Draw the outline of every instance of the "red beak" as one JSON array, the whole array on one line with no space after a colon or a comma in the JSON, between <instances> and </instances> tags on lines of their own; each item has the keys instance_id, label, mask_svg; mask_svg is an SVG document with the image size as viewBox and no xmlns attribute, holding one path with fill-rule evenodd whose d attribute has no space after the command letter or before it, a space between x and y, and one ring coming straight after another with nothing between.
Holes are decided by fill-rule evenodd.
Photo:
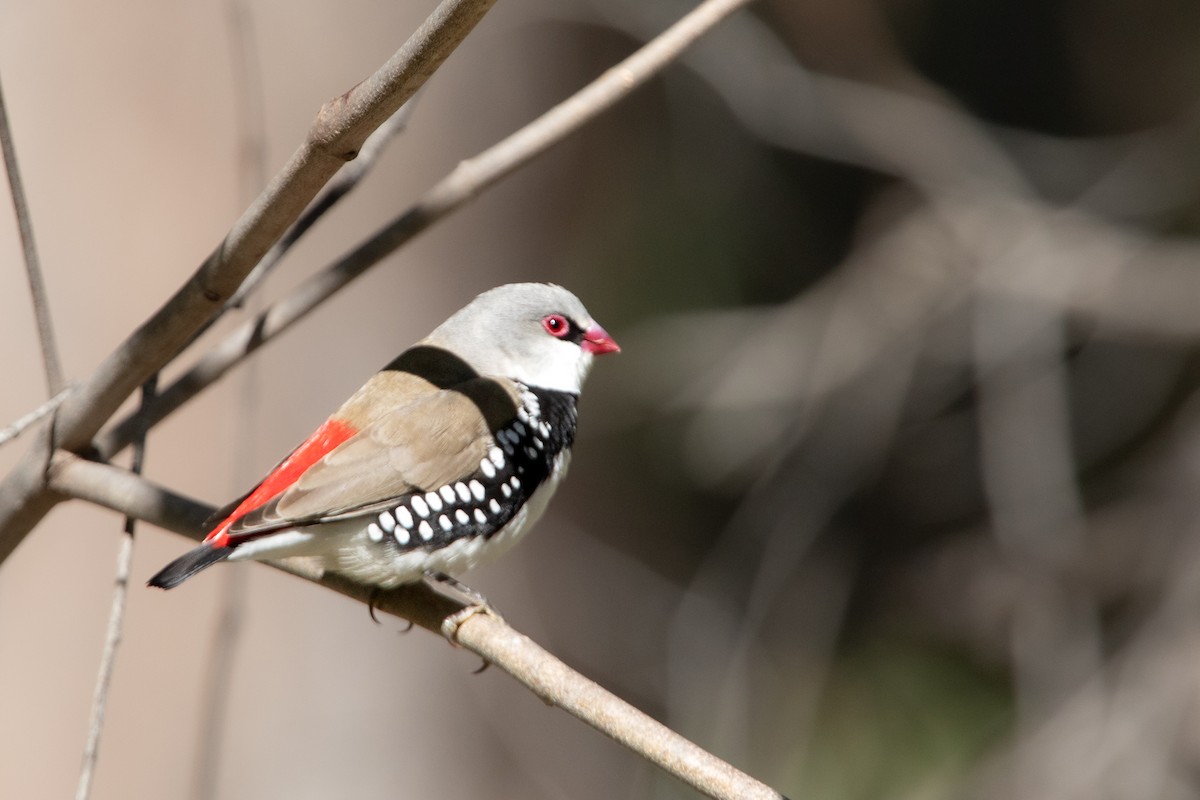
<instances>
[{"instance_id":1,"label":"red beak","mask_svg":"<svg viewBox=\"0 0 1200 800\"><path fill-rule=\"evenodd\" d=\"M620 347L610 335L599 325L593 325L584 334L584 339L580 346L587 352L597 355L612 352L620 352Z\"/></svg>"}]
</instances>

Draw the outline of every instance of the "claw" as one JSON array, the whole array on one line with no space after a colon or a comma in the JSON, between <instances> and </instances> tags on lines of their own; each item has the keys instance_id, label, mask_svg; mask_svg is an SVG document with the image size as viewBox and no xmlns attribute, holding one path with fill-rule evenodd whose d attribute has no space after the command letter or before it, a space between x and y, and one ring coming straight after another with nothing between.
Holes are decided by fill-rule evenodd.
<instances>
[{"instance_id":1,"label":"claw","mask_svg":"<svg viewBox=\"0 0 1200 800\"><path fill-rule=\"evenodd\" d=\"M372 589L371 593L368 600L368 612L370 617L377 625L382 624L375 614L375 605L381 592L378 587Z\"/></svg>"}]
</instances>

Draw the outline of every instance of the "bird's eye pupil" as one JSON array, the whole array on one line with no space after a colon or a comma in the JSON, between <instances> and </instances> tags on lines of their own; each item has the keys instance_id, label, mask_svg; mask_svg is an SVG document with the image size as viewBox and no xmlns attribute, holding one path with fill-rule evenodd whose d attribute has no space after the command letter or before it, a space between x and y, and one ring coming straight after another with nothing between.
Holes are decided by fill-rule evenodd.
<instances>
[{"instance_id":1,"label":"bird's eye pupil","mask_svg":"<svg viewBox=\"0 0 1200 800\"><path fill-rule=\"evenodd\" d=\"M542 324L546 331L555 336L560 338L568 333L569 327L566 319L560 315L556 314L551 314L544 318Z\"/></svg>"}]
</instances>

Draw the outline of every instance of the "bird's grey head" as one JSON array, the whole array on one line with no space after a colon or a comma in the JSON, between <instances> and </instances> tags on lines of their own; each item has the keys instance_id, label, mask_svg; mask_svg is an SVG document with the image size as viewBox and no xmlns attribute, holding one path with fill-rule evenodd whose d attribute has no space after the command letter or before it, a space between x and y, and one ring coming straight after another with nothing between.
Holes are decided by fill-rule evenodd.
<instances>
[{"instance_id":1,"label":"bird's grey head","mask_svg":"<svg viewBox=\"0 0 1200 800\"><path fill-rule=\"evenodd\" d=\"M620 351L615 341L591 316L576 296L558 285L541 283L518 283L503 285L480 294L466 306L452 315L426 338L425 343L446 349L458 355L480 374L511 378L528 385L578 394L596 354Z\"/></svg>"}]
</instances>

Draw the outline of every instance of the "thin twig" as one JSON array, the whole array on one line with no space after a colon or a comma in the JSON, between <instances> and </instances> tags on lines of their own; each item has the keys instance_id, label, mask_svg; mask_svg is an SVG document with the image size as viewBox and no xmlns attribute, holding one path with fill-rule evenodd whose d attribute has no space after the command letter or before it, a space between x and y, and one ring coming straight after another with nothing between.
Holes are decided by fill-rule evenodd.
<instances>
[{"instance_id":1,"label":"thin twig","mask_svg":"<svg viewBox=\"0 0 1200 800\"><path fill-rule=\"evenodd\" d=\"M681 56L688 46L730 14L748 4L751 0L707 0L663 33L566 100L487 150L463 162L436 184L415 205L327 269L304 282L293 293L232 332L195 365L163 391L152 408L136 413L149 415L147 423L154 426L272 338L280 334L386 256L535 157L543 153L604 112ZM95 447L102 458L111 458L127 445L136 424L131 415L96 438Z\"/></svg>"},{"instance_id":2,"label":"thin twig","mask_svg":"<svg viewBox=\"0 0 1200 800\"><path fill-rule=\"evenodd\" d=\"M90 795L99 749L110 687L123 629L132 561L136 518L127 514L124 525L124 531L118 551L113 593L104 646L98 670L87 737L79 781L77 785L76 800L87 800ZM144 428L134 445L131 473L138 476L143 470L145 451L145 432ZM157 381L153 376L142 386L142 404L154 397Z\"/></svg>"},{"instance_id":3,"label":"thin twig","mask_svg":"<svg viewBox=\"0 0 1200 800\"><path fill-rule=\"evenodd\" d=\"M58 408L75 387L69 386L64 388L51 398L39 406L8 425L0 429L0 446L16 438L29 427Z\"/></svg>"},{"instance_id":4,"label":"thin twig","mask_svg":"<svg viewBox=\"0 0 1200 800\"><path fill-rule=\"evenodd\" d=\"M76 800L86 800L90 795L98 755L100 739L103 728L109 690L114 670L116 654L121 640L133 553L133 518L129 518L128 523L118 549L113 592L107 629L93 696L88 732L76 794Z\"/></svg>"},{"instance_id":5,"label":"thin twig","mask_svg":"<svg viewBox=\"0 0 1200 800\"><path fill-rule=\"evenodd\" d=\"M471 612L465 602L435 592L422 582L379 593L371 588L297 563L273 563L278 568L405 619L446 638L504 670L546 702L563 709L700 792L724 800L780 800L780 794L696 745L576 672L496 616ZM197 539L202 535L199 521L209 516L211 508L161 488L128 471L59 452L49 471L52 488L63 494L87 500Z\"/></svg>"},{"instance_id":6,"label":"thin twig","mask_svg":"<svg viewBox=\"0 0 1200 800\"><path fill-rule=\"evenodd\" d=\"M445 0L381 69L351 91L325 104L311 128L307 139L191 278L157 311L108 356L89 379L60 406L55 431L59 448L84 453L94 435L138 385L177 355L190 338L233 294L251 269L299 215L344 162L353 158L369 135L414 94L483 17L495 0ZM47 464L32 450L0 485L0 564L57 502L43 480Z\"/></svg>"},{"instance_id":7,"label":"thin twig","mask_svg":"<svg viewBox=\"0 0 1200 800\"><path fill-rule=\"evenodd\" d=\"M24 190L2 90L0 88L0 147L2 151L18 226L40 344L48 393L55 396L64 388L64 379L49 308L48 297L37 252L30 214Z\"/></svg>"}]
</instances>

